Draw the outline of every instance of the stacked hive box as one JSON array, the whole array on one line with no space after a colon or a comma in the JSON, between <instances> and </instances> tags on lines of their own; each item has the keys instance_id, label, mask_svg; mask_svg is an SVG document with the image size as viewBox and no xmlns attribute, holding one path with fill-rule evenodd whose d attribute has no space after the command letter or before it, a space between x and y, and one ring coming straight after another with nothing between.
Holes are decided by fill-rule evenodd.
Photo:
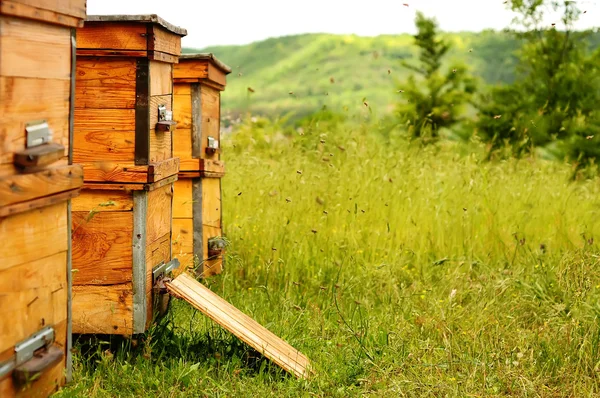
<instances>
[{"instance_id":1,"label":"stacked hive box","mask_svg":"<svg viewBox=\"0 0 600 398\"><path fill-rule=\"evenodd\" d=\"M184 269L197 266L197 273L204 277L220 273L222 269L223 259L223 242L219 239L222 233L221 208L221 178L224 174L224 165L220 158L220 92L224 90L226 82L226 75L231 72L230 68L220 62L211 54L189 54L180 56L180 62L174 68L174 117L178 124L174 139L175 156L179 157L181 162L179 178L175 185L174 211L173 216L174 252L181 262Z\"/></svg>"},{"instance_id":2,"label":"stacked hive box","mask_svg":"<svg viewBox=\"0 0 600 398\"><path fill-rule=\"evenodd\" d=\"M175 126L170 116L172 107L173 69L181 50L180 42L186 31L171 25L155 15L90 16L78 32L74 151L74 161L83 164L85 184L79 198L73 202L73 266L75 270L73 292L73 333L82 333L131 335L144 332L153 320L156 297L154 290L160 271L173 265L171 245L173 183L177 178L180 160L173 156L172 135Z\"/></svg>"},{"instance_id":3,"label":"stacked hive box","mask_svg":"<svg viewBox=\"0 0 600 398\"><path fill-rule=\"evenodd\" d=\"M74 0L62 2L47 0L0 0L0 242L0 309L0 397L25 396L48 396L70 377L70 333L71 321L69 301L71 276L70 225L70 199L76 197L83 182L81 166L72 165L70 140L72 125L72 106L75 28L81 25L86 14L86 0Z\"/></svg>"}]
</instances>

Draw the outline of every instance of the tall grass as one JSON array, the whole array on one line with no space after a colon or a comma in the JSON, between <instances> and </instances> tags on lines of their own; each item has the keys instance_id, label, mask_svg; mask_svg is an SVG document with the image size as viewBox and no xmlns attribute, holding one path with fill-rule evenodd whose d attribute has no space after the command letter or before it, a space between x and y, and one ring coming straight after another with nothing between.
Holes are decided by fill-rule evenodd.
<instances>
[{"instance_id":1,"label":"tall grass","mask_svg":"<svg viewBox=\"0 0 600 398\"><path fill-rule=\"evenodd\" d=\"M595 180L568 182L573 170L569 165L532 158L484 163L484 148L475 140L467 144L446 141L424 147L392 134L382 134L371 124L348 126L314 124L299 132L280 131L277 125L261 121L245 123L223 140L227 174L224 180L224 225L230 242L225 273L205 282L215 291L309 356L318 375L306 383L291 378L182 302L173 302L169 316L158 324L137 347L95 345L90 355L78 344L74 381L59 396L295 396L600 396L600 275L597 239L600 234L600 187Z\"/></svg>"}]
</instances>

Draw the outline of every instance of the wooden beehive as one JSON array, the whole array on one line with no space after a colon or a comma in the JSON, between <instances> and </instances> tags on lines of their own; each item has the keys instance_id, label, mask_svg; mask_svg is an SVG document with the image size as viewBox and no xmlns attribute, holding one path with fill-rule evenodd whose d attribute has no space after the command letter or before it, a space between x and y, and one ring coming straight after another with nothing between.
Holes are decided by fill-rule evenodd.
<instances>
[{"instance_id":1,"label":"wooden beehive","mask_svg":"<svg viewBox=\"0 0 600 398\"><path fill-rule=\"evenodd\" d=\"M225 173L224 164L220 159L220 92L224 90L226 83L226 76L232 70L210 54L187 54L180 57L180 62L174 67L174 117L178 124L174 139L175 156L180 157L180 170L178 180L175 184L175 203L173 216L174 252L182 264L183 269L197 266L196 273L204 277L220 273L223 267L223 248L219 239L222 234L221 179Z\"/></svg>"},{"instance_id":2,"label":"wooden beehive","mask_svg":"<svg viewBox=\"0 0 600 398\"><path fill-rule=\"evenodd\" d=\"M180 160L173 156L172 137L175 125L168 113L172 110L173 64L177 62L181 47L180 42L186 31L171 25L155 15L135 15L131 16L90 16L78 31L74 150L74 160L83 164L85 184L79 198L73 202L73 266L75 270L73 292L73 333L82 333L130 335L145 332L155 314L157 270L174 264L171 254L173 182L177 179Z\"/></svg>"},{"instance_id":3,"label":"wooden beehive","mask_svg":"<svg viewBox=\"0 0 600 398\"><path fill-rule=\"evenodd\" d=\"M0 241L0 309L0 397L27 396L47 397L70 378L71 317L70 312L71 252L69 231L71 198L76 197L83 182L82 166L72 165L71 148L73 76L75 43L75 27L80 26L86 14L86 0L57 1L53 0L0 0Z\"/></svg>"}]
</instances>

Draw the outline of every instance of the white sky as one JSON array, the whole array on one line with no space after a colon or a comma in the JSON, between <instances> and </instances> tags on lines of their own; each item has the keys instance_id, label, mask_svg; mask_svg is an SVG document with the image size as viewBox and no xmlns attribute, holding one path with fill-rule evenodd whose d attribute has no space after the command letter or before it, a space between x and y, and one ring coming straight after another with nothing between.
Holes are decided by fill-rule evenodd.
<instances>
[{"instance_id":1,"label":"white sky","mask_svg":"<svg viewBox=\"0 0 600 398\"><path fill-rule=\"evenodd\" d=\"M356 34L362 36L375 36L381 34L413 33L415 12L419 10L430 16L436 17L443 31L479 31L486 28L501 29L509 25L513 14L505 9L504 0L304 0L300 1L284 0L215 0L211 1L197 0L87 0L88 14L157 14L172 24L185 28L189 32L182 42L183 46L201 48L211 45L244 44L272 37L304 33ZM600 26L600 0L580 0L581 8L587 11L576 26L581 29ZM559 22L555 16L548 16L548 22Z\"/></svg>"}]
</instances>

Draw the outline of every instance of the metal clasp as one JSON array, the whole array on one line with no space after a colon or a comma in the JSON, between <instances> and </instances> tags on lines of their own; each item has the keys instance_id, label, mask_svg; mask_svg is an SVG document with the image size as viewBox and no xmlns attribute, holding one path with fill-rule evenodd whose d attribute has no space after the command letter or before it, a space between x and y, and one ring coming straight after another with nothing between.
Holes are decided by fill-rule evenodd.
<instances>
[{"instance_id":1,"label":"metal clasp","mask_svg":"<svg viewBox=\"0 0 600 398\"><path fill-rule=\"evenodd\" d=\"M40 120L27 123L25 128L26 132L26 147L28 148L33 147L52 142L53 134L46 120Z\"/></svg>"},{"instance_id":2,"label":"metal clasp","mask_svg":"<svg viewBox=\"0 0 600 398\"><path fill-rule=\"evenodd\" d=\"M34 358L36 351L44 348L48 348L54 341L55 338L54 329L49 326L42 329L26 339L16 344L14 348L14 354L12 358L6 361L0 363L0 380L4 377L20 366Z\"/></svg>"}]
</instances>

